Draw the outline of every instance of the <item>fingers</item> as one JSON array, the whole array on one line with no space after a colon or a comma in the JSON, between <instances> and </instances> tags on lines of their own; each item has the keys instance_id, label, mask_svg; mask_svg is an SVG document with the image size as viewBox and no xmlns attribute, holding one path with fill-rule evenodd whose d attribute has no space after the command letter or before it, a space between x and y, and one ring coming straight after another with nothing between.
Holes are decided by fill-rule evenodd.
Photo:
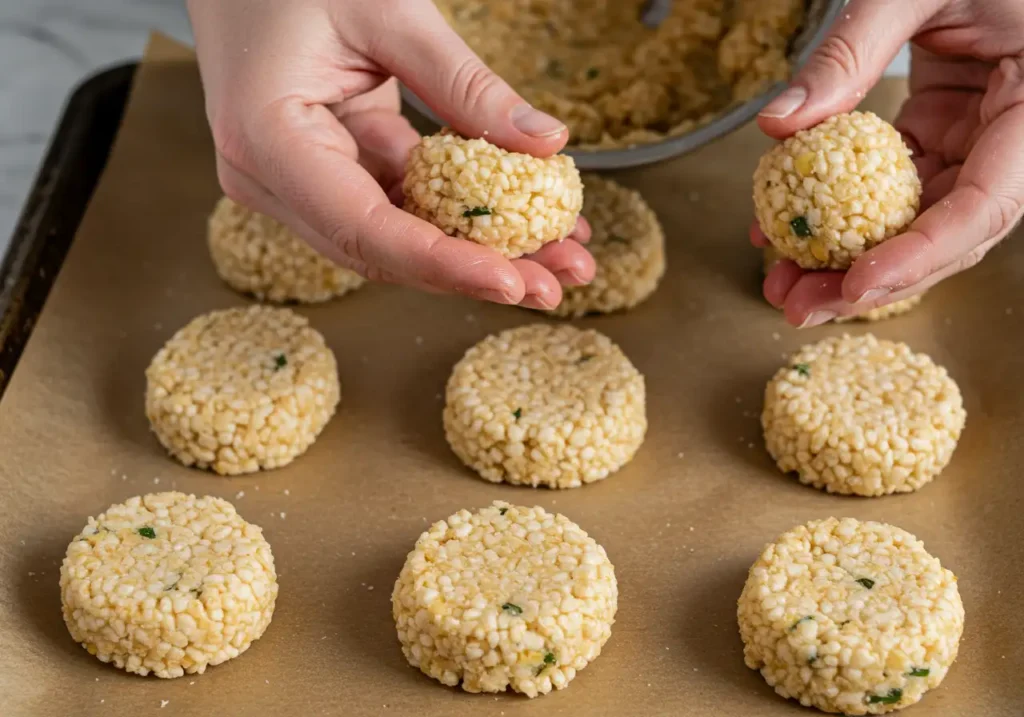
<instances>
[{"instance_id":1,"label":"fingers","mask_svg":"<svg viewBox=\"0 0 1024 717\"><path fill-rule=\"evenodd\" d=\"M488 248L446 236L439 229L395 207L372 177L340 149L345 144L338 135L346 133L328 109L297 102L278 106L274 115L256 125L249 144L258 148L258 172L267 189L320 236L329 240L323 252L338 263L353 263L367 267L367 277L418 285L423 284L496 302L517 304L527 291L523 279L509 261Z\"/></svg>"},{"instance_id":2,"label":"fingers","mask_svg":"<svg viewBox=\"0 0 1024 717\"><path fill-rule=\"evenodd\" d=\"M776 308L781 308L785 305L788 295L797 282L805 273L796 263L785 258L776 263L768 273L763 283L763 292L766 299Z\"/></svg>"},{"instance_id":3,"label":"fingers","mask_svg":"<svg viewBox=\"0 0 1024 717\"><path fill-rule=\"evenodd\" d=\"M850 269L843 287L843 296L851 302L867 294L890 293L922 282L929 276L952 266L961 270L973 265L984 255L984 247L1006 235L1020 219L1024 202L1024 95L1018 102L988 124L955 179L952 191L921 214L908 232L886 242L867 253Z\"/></svg>"},{"instance_id":4,"label":"fingers","mask_svg":"<svg viewBox=\"0 0 1024 717\"><path fill-rule=\"evenodd\" d=\"M353 138L359 149L359 162L382 187L389 189L399 184L405 173L405 169L409 153L420 137L405 118L398 114L385 110L373 110L373 111L354 113L343 116L342 122Z\"/></svg>"},{"instance_id":5,"label":"fingers","mask_svg":"<svg viewBox=\"0 0 1024 717\"><path fill-rule=\"evenodd\" d=\"M561 285L574 286L586 284L593 279L596 269L595 261L588 251L577 242L572 240L564 240L547 244L528 258L548 270Z\"/></svg>"},{"instance_id":6,"label":"fingers","mask_svg":"<svg viewBox=\"0 0 1024 717\"><path fill-rule=\"evenodd\" d=\"M527 308L545 310L554 308L560 303L562 296L562 291L558 281L552 273L536 262L529 259L517 259L511 263L521 276L525 287L524 297L517 303Z\"/></svg>"},{"instance_id":7,"label":"fingers","mask_svg":"<svg viewBox=\"0 0 1024 717\"><path fill-rule=\"evenodd\" d=\"M570 238L582 244L586 244L590 241L592 234L592 229L587 219L581 215L577 219L575 227L566 238Z\"/></svg>"},{"instance_id":8,"label":"fingers","mask_svg":"<svg viewBox=\"0 0 1024 717\"><path fill-rule=\"evenodd\" d=\"M941 4L940 0L920 0L895 3L888 0L855 0L848 4L826 38L799 72L789 88L765 107L758 117L759 126L770 136L781 139L820 122L829 116L852 110L877 81L902 46Z\"/></svg>"},{"instance_id":9,"label":"fingers","mask_svg":"<svg viewBox=\"0 0 1024 717\"><path fill-rule=\"evenodd\" d=\"M409 87L442 118L462 134L472 137L486 136L489 141L508 150L546 157L560 150L568 139L568 131L564 123L530 106L506 83L488 68L448 25L431 2L387 3L381 11L391 32L386 43L378 43L373 58Z\"/></svg>"},{"instance_id":10,"label":"fingers","mask_svg":"<svg viewBox=\"0 0 1024 717\"><path fill-rule=\"evenodd\" d=\"M749 231L749 236L751 243L754 247L762 248L768 247L770 243L766 236L756 221L751 224Z\"/></svg>"}]
</instances>

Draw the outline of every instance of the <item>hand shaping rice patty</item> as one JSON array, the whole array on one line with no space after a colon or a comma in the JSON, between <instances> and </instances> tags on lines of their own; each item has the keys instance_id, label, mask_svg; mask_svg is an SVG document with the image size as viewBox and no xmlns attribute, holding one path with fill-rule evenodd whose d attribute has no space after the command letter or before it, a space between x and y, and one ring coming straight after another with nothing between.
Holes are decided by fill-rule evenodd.
<instances>
[{"instance_id":1,"label":"hand shaping rice patty","mask_svg":"<svg viewBox=\"0 0 1024 717\"><path fill-rule=\"evenodd\" d=\"M252 211L224 196L218 203L208 222L208 245L217 274L233 289L265 301L315 303L339 297L363 285L365 281L359 274L337 265L319 254L287 227L270 217Z\"/></svg>"},{"instance_id":2,"label":"hand shaping rice patty","mask_svg":"<svg viewBox=\"0 0 1024 717\"><path fill-rule=\"evenodd\" d=\"M872 113L855 112L831 117L815 127L801 131L768 151L761 159L753 177L755 213L761 229L777 250L806 269L848 269L856 258L874 246L906 230L917 215L922 187L909 150L898 131Z\"/></svg>"},{"instance_id":3,"label":"hand shaping rice patty","mask_svg":"<svg viewBox=\"0 0 1024 717\"><path fill-rule=\"evenodd\" d=\"M446 130L438 134L422 138L411 152L403 185L405 210L431 223L448 235L469 240L494 249L510 259L533 253L546 244L566 237L574 229L583 201L583 185L572 158L564 155L541 158L505 151L482 139L466 139Z\"/></svg>"},{"instance_id":4,"label":"hand shaping rice patty","mask_svg":"<svg viewBox=\"0 0 1024 717\"><path fill-rule=\"evenodd\" d=\"M563 301L550 313L562 317L579 317L589 313L608 313L634 307L648 298L655 290L665 270L664 233L654 212L637 192L594 174L584 175L585 193L582 214L589 222L594 234L587 246L597 265L596 275L589 285L563 288Z\"/></svg>"},{"instance_id":5,"label":"hand shaping rice patty","mask_svg":"<svg viewBox=\"0 0 1024 717\"><path fill-rule=\"evenodd\" d=\"M73 638L100 660L132 673L170 678L203 673L206 668L238 656L264 633L273 615L278 588L273 556L260 528L244 521L231 504L222 499L171 492L134 497L114 506L89 522L70 544L61 568L60 581L64 620Z\"/></svg>"},{"instance_id":6,"label":"hand shaping rice patty","mask_svg":"<svg viewBox=\"0 0 1024 717\"><path fill-rule=\"evenodd\" d=\"M393 613L403 652L411 665L448 686L460 685L468 692L502 692L509 688L532 697L566 687L579 671L596 659L609 638L617 607L617 583L613 566L604 549L571 520L538 507L528 508L498 502L477 512L462 510L424 532L407 558L392 594Z\"/></svg>"},{"instance_id":7,"label":"hand shaping rice patty","mask_svg":"<svg viewBox=\"0 0 1024 717\"><path fill-rule=\"evenodd\" d=\"M907 345L879 339L870 335L834 337L804 347L767 384L762 420L767 450L783 472L796 471L801 482L836 493L874 496L913 491L930 482L949 462L967 420L959 388L943 367L938 366L926 355L912 352Z\"/></svg>"},{"instance_id":8,"label":"hand shaping rice patty","mask_svg":"<svg viewBox=\"0 0 1024 717\"><path fill-rule=\"evenodd\" d=\"M147 369L146 414L160 443L182 464L210 470L223 475L234 475L285 466L308 449L332 416L341 398L335 358L320 333L308 325L308 320L288 309L253 306L211 312L195 319L176 333L157 354Z\"/></svg>"},{"instance_id":9,"label":"hand shaping rice patty","mask_svg":"<svg viewBox=\"0 0 1024 717\"><path fill-rule=\"evenodd\" d=\"M592 330L585 331L566 325L536 324L515 328L487 338L468 351L448 379L443 417L446 437L456 455L488 481L567 489L605 478L632 459L644 439L647 427L644 378L610 339Z\"/></svg>"},{"instance_id":10,"label":"hand shaping rice patty","mask_svg":"<svg viewBox=\"0 0 1024 717\"><path fill-rule=\"evenodd\" d=\"M831 518L793 528L767 547L752 567L738 603L738 619L747 666L758 671L779 695L819 709L849 715L880 714L918 703L926 691L939 686L956 657L964 623L964 611L955 576L926 551L922 542L904 530L883 523Z\"/></svg>"}]
</instances>

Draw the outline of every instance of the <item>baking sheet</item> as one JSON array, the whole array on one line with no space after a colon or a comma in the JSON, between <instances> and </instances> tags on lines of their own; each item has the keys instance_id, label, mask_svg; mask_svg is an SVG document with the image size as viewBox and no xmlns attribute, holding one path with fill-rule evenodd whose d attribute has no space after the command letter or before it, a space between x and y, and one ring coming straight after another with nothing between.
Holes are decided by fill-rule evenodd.
<instances>
[{"instance_id":1,"label":"baking sheet","mask_svg":"<svg viewBox=\"0 0 1024 717\"><path fill-rule=\"evenodd\" d=\"M331 304L303 309L337 354L343 389L341 409L309 453L283 470L230 480L187 469L168 459L150 434L143 411L144 368L172 332L200 313L245 302L218 281L206 252L205 219L219 194L195 61L187 49L155 36L142 66L113 155L40 320L0 406L0 708L4 715L210 714L479 715L809 715L778 696L743 661L734 608L748 568L766 542L799 522L834 515L889 521L914 533L958 575L967 616L959 660L941 686L909 714L1019 716L1024 712L1024 613L1020 610L1024 581L1022 393L1024 247L1010 239L973 271L946 282L911 314L870 328L880 336L905 340L948 367L966 396L967 428L950 466L937 481L912 495L873 499L831 497L778 473L763 449L758 420L763 387L788 350L833 333L867 331L866 325L792 330L759 296L760 255L746 243L752 169L766 142L752 126L687 158L614 177L642 191L666 225L669 272L656 296L632 313L581 321L615 339L648 379L649 437L634 461L609 480L563 493L492 485L475 478L449 451L440 425L441 393L450 368L466 348L489 333L539 319L522 310L374 285ZM619 574L620 609L605 652L566 689L531 702L516 695L472 695L441 686L407 665L396 641L388 597L406 555L427 523L498 498L564 512L605 546ZM60 615L58 571L67 543L91 516L134 494L170 489L223 496L266 531L279 568L281 591L272 625L247 653L204 674L168 681L129 675L97 661L70 639ZM867 99L868 106L891 118L905 88L887 80Z\"/></svg>"}]
</instances>

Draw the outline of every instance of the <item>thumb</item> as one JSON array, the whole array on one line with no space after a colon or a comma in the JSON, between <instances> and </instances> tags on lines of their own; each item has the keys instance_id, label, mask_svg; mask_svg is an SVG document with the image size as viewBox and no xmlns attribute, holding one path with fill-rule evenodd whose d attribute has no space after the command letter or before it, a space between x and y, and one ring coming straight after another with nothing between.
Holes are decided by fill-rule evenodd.
<instances>
[{"instance_id":1,"label":"thumb","mask_svg":"<svg viewBox=\"0 0 1024 717\"><path fill-rule=\"evenodd\" d=\"M563 122L532 107L503 80L486 66L482 61L448 25L432 2L415 3L415 11L407 7L394 21L396 30L388 42L378 46L378 55L374 59L400 80L458 132L469 137L485 137L491 142L508 150L540 156L548 156L560 150L568 139L568 130Z\"/></svg>"},{"instance_id":2,"label":"thumb","mask_svg":"<svg viewBox=\"0 0 1024 717\"><path fill-rule=\"evenodd\" d=\"M852 0L786 90L770 102L759 114L758 124L767 135L780 139L812 126L833 115L853 110L876 83L902 47L939 8L939 0Z\"/></svg>"}]
</instances>

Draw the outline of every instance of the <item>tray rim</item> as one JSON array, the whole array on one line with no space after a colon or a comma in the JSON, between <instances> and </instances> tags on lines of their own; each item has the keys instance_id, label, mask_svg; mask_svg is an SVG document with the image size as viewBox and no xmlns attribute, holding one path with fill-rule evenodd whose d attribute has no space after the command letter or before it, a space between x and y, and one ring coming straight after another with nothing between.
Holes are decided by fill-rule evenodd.
<instances>
[{"instance_id":1,"label":"tray rim","mask_svg":"<svg viewBox=\"0 0 1024 717\"><path fill-rule=\"evenodd\" d=\"M14 228L0 268L0 400L3 395L48 297L104 169L118 132L139 62L132 60L96 72L82 79L68 95L48 147Z\"/></svg>"}]
</instances>

